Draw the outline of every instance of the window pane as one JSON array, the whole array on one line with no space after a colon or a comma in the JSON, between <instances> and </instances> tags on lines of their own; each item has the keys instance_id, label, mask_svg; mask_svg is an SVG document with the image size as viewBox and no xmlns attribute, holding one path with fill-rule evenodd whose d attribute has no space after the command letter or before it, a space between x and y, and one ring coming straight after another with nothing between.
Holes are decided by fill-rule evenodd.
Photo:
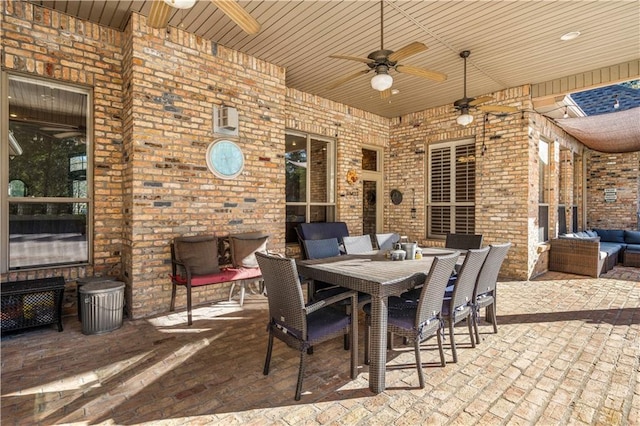
<instances>
[{"instance_id":1,"label":"window pane","mask_svg":"<svg viewBox=\"0 0 640 426\"><path fill-rule=\"evenodd\" d=\"M311 193L310 202L330 202L329 179L329 169L330 165L329 158L329 142L315 139L311 139L310 144L311 155L310 156L310 191Z\"/></svg>"},{"instance_id":2,"label":"window pane","mask_svg":"<svg viewBox=\"0 0 640 426\"><path fill-rule=\"evenodd\" d=\"M87 203L9 203L9 269L83 262L88 262L87 213L88 207Z\"/></svg>"},{"instance_id":3,"label":"window pane","mask_svg":"<svg viewBox=\"0 0 640 426\"><path fill-rule=\"evenodd\" d=\"M286 202L302 202L306 201L307 158L306 143L306 138L300 136L287 134L286 137L286 149L285 158L286 164L285 168L286 176Z\"/></svg>"},{"instance_id":4,"label":"window pane","mask_svg":"<svg viewBox=\"0 0 640 426\"><path fill-rule=\"evenodd\" d=\"M50 86L41 81L24 81L11 78L9 82L9 112L10 116L9 127L9 181L23 181L25 196L36 197L86 197L87 153L86 127L88 98L87 94Z\"/></svg>"},{"instance_id":5,"label":"window pane","mask_svg":"<svg viewBox=\"0 0 640 426\"><path fill-rule=\"evenodd\" d=\"M310 211L310 215L309 222L331 222L335 221L335 210L334 206L311 206Z\"/></svg>"},{"instance_id":6,"label":"window pane","mask_svg":"<svg viewBox=\"0 0 640 426\"><path fill-rule=\"evenodd\" d=\"M295 229L298 224L306 222L305 211L306 210L305 206L294 206L288 205L286 208L286 233L285 237L287 243L293 243L298 241L297 236Z\"/></svg>"},{"instance_id":7,"label":"window pane","mask_svg":"<svg viewBox=\"0 0 640 426\"><path fill-rule=\"evenodd\" d=\"M362 149L362 170L373 171L378 171L377 151L368 149Z\"/></svg>"}]
</instances>

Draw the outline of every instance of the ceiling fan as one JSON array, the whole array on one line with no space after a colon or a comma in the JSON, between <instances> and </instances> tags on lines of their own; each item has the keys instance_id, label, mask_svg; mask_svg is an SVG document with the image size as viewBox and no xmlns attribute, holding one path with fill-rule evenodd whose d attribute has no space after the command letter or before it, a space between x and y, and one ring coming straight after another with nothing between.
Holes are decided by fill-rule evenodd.
<instances>
[{"instance_id":1,"label":"ceiling fan","mask_svg":"<svg viewBox=\"0 0 640 426\"><path fill-rule=\"evenodd\" d=\"M393 83L393 77L388 73L392 69L396 71L440 82L446 80L447 76L442 73L421 68L399 64L398 62L420 52L427 50L427 46L420 42L413 42L395 51L384 49L383 12L383 7L384 1L380 1L380 9L381 45L379 50L372 52L365 58L343 55L331 55L330 58L351 60L366 63L369 68L345 76L335 81L327 87L329 90L333 89L374 69L375 74L371 80L371 87L380 92L382 98L386 98L391 95L391 87Z\"/></svg>"},{"instance_id":2,"label":"ceiling fan","mask_svg":"<svg viewBox=\"0 0 640 426\"><path fill-rule=\"evenodd\" d=\"M40 130L47 132L54 132L53 137L60 139L65 139L80 136L85 136L85 130L76 126L72 126L60 125L61 126L49 127L41 127Z\"/></svg>"},{"instance_id":3,"label":"ceiling fan","mask_svg":"<svg viewBox=\"0 0 640 426\"><path fill-rule=\"evenodd\" d=\"M511 106L491 105L478 105L480 104L494 99L490 96L483 96L476 98L471 98L467 97L466 90L467 84L466 80L467 74L467 59L470 55L470 51L467 50L460 52L460 57L462 57L464 61L464 75L463 96L464 97L454 102L454 108L462 113L456 119L457 123L463 126L469 125L473 120L473 116L469 112L470 108L474 108L486 112L505 113L518 112L517 108Z\"/></svg>"},{"instance_id":4,"label":"ceiling fan","mask_svg":"<svg viewBox=\"0 0 640 426\"><path fill-rule=\"evenodd\" d=\"M238 4L236 0L210 0L213 4L221 10L245 32L252 35L258 33L261 29L261 25L243 8ZM151 7L148 18L148 25L154 28L163 28L167 26L170 16L172 8L181 9L189 9L195 5L196 0L154 0Z\"/></svg>"}]
</instances>

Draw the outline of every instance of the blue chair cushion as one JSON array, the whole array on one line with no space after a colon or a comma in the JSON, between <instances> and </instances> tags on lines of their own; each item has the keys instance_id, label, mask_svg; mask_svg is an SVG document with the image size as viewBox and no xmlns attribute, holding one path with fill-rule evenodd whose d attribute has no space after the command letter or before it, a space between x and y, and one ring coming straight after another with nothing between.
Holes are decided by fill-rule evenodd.
<instances>
[{"instance_id":1,"label":"blue chair cushion","mask_svg":"<svg viewBox=\"0 0 640 426\"><path fill-rule=\"evenodd\" d=\"M298 228L301 239L306 240L313 240L335 238L340 242L342 241L342 237L350 235L349 234L347 226L345 222L316 222L312 223L299 223Z\"/></svg>"},{"instance_id":2,"label":"blue chair cushion","mask_svg":"<svg viewBox=\"0 0 640 426\"><path fill-rule=\"evenodd\" d=\"M626 249L627 251L640 252L640 244L628 244L626 247Z\"/></svg>"},{"instance_id":3,"label":"blue chair cushion","mask_svg":"<svg viewBox=\"0 0 640 426\"><path fill-rule=\"evenodd\" d=\"M331 257L341 255L339 245L337 238L328 238L330 239L312 240L304 240L304 249L306 250L306 254L309 259L318 259Z\"/></svg>"},{"instance_id":4,"label":"blue chair cushion","mask_svg":"<svg viewBox=\"0 0 640 426\"><path fill-rule=\"evenodd\" d=\"M333 309L321 309L312 313L307 316L307 322L308 340L316 340L330 334L338 333L350 324L350 316L341 310Z\"/></svg>"}]
</instances>

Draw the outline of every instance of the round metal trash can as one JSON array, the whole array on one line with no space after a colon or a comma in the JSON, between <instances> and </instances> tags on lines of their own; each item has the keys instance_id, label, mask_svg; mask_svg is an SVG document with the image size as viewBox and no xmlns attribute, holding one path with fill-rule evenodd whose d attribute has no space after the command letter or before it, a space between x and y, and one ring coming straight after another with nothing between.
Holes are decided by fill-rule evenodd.
<instances>
[{"instance_id":1,"label":"round metal trash can","mask_svg":"<svg viewBox=\"0 0 640 426\"><path fill-rule=\"evenodd\" d=\"M112 277L104 276L106 277L90 277L78 278L76 281L77 303L77 308L78 320L82 322L82 314L81 316L82 307L80 291L80 288L85 285L90 283L103 282L113 282L117 280Z\"/></svg>"},{"instance_id":2,"label":"round metal trash can","mask_svg":"<svg viewBox=\"0 0 640 426\"><path fill-rule=\"evenodd\" d=\"M122 326L124 302L124 293L125 283L117 281L105 281L85 284L80 288L82 333L87 335L100 334L112 331Z\"/></svg>"}]
</instances>

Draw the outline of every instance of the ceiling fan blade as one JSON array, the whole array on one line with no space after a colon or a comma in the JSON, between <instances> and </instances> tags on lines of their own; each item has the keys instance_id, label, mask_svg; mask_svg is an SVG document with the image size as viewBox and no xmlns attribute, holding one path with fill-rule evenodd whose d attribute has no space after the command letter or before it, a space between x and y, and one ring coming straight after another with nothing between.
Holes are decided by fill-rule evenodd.
<instances>
[{"instance_id":1,"label":"ceiling fan blade","mask_svg":"<svg viewBox=\"0 0 640 426\"><path fill-rule=\"evenodd\" d=\"M367 63L367 64L372 62L372 60L368 58L364 58L351 56L345 55L331 55L328 57L336 59L342 59L356 61L360 62Z\"/></svg>"},{"instance_id":2,"label":"ceiling fan blade","mask_svg":"<svg viewBox=\"0 0 640 426\"><path fill-rule=\"evenodd\" d=\"M334 89L343 84L349 81L367 73L371 70L369 69L365 69L367 70L362 70L348 75L343 77L342 78L335 81L328 86L327 87L328 91Z\"/></svg>"},{"instance_id":3,"label":"ceiling fan blade","mask_svg":"<svg viewBox=\"0 0 640 426\"><path fill-rule=\"evenodd\" d=\"M391 89L385 89L387 90L380 91L380 98L384 100L389 98L392 94Z\"/></svg>"},{"instance_id":4,"label":"ceiling fan blade","mask_svg":"<svg viewBox=\"0 0 640 426\"><path fill-rule=\"evenodd\" d=\"M77 127L75 126L69 126L61 125L58 127L41 127L40 130L43 131L66 131L77 130Z\"/></svg>"},{"instance_id":5,"label":"ceiling fan blade","mask_svg":"<svg viewBox=\"0 0 640 426\"><path fill-rule=\"evenodd\" d=\"M221 10L245 32L251 35L257 34L261 29L260 23L254 18L239 4L234 0L211 0L212 3Z\"/></svg>"},{"instance_id":6,"label":"ceiling fan blade","mask_svg":"<svg viewBox=\"0 0 640 426\"><path fill-rule=\"evenodd\" d=\"M63 139L71 137L80 136L84 135L84 133L83 132L75 131L68 131L70 132L65 132L54 134L53 136L59 139Z\"/></svg>"},{"instance_id":7,"label":"ceiling fan blade","mask_svg":"<svg viewBox=\"0 0 640 426\"><path fill-rule=\"evenodd\" d=\"M481 103L487 102L493 100L494 98L490 96L482 96L469 101L469 106L475 106Z\"/></svg>"},{"instance_id":8,"label":"ceiling fan blade","mask_svg":"<svg viewBox=\"0 0 640 426\"><path fill-rule=\"evenodd\" d=\"M518 108L512 106L494 105L482 105L477 107L477 109L482 111L485 112L496 112L501 113L499 112L510 113L517 112Z\"/></svg>"},{"instance_id":9,"label":"ceiling fan blade","mask_svg":"<svg viewBox=\"0 0 640 426\"><path fill-rule=\"evenodd\" d=\"M172 8L166 3L162 0L156 0L152 2L152 3L147 22L150 27L155 28L165 28L168 24Z\"/></svg>"},{"instance_id":10,"label":"ceiling fan blade","mask_svg":"<svg viewBox=\"0 0 640 426\"><path fill-rule=\"evenodd\" d=\"M398 65L394 68L399 72L412 75L417 76L436 81L441 82L446 80L447 78L446 74L440 73L441 72L432 71L416 67L404 65Z\"/></svg>"},{"instance_id":11,"label":"ceiling fan blade","mask_svg":"<svg viewBox=\"0 0 640 426\"><path fill-rule=\"evenodd\" d=\"M414 42L407 45L392 53L388 57L389 61L393 62L397 62L401 60L405 59L413 55L427 50L427 46L420 42Z\"/></svg>"}]
</instances>

